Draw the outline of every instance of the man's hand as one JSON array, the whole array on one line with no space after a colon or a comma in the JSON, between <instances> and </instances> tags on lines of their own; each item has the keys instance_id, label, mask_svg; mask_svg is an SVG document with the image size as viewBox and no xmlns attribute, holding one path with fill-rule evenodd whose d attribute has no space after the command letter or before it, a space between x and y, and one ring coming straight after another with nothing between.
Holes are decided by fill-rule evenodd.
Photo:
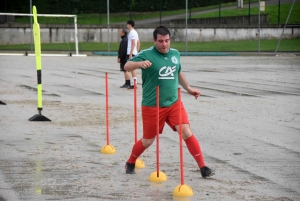
<instances>
[{"instance_id":1,"label":"man's hand","mask_svg":"<svg viewBox=\"0 0 300 201\"><path fill-rule=\"evenodd\" d=\"M118 58L117 62L120 63L120 58Z\"/></svg>"},{"instance_id":2,"label":"man's hand","mask_svg":"<svg viewBox=\"0 0 300 201\"><path fill-rule=\"evenodd\" d=\"M146 60L141 62L140 63L140 67L144 69L149 68L152 64L150 61Z\"/></svg>"},{"instance_id":3,"label":"man's hand","mask_svg":"<svg viewBox=\"0 0 300 201\"><path fill-rule=\"evenodd\" d=\"M200 91L198 89L194 88L189 87L191 88L188 89L188 93L194 96L196 100L200 95Z\"/></svg>"}]
</instances>

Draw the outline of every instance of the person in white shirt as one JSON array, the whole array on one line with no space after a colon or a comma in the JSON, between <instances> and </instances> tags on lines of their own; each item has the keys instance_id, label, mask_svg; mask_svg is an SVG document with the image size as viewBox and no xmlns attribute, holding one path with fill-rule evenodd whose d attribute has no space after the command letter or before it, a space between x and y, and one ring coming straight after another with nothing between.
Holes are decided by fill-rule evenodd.
<instances>
[{"instance_id":1,"label":"person in white shirt","mask_svg":"<svg viewBox=\"0 0 300 201\"><path fill-rule=\"evenodd\" d=\"M140 43L138 34L134 28L135 23L134 22L133 20L129 20L128 22L127 20L127 28L129 32L128 37L127 55L127 60L130 59L136 55L139 51L140 47ZM134 81L135 79L137 83L137 74L136 70L135 70L131 71L132 78L131 81L131 86L128 87L128 89L133 89L134 87ZM127 77L129 76L131 75L127 75ZM127 72L128 74L130 73L128 72Z\"/></svg>"}]
</instances>

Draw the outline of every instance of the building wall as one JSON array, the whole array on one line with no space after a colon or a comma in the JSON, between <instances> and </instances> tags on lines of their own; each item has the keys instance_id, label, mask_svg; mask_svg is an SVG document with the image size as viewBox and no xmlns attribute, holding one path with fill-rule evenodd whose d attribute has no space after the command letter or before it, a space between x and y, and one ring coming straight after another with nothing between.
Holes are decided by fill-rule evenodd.
<instances>
[{"instance_id":1,"label":"building wall","mask_svg":"<svg viewBox=\"0 0 300 201\"><path fill-rule=\"evenodd\" d=\"M258 38L258 28L188 28L187 31L188 38L187 39L189 42L216 41L247 40L254 40ZM0 28L0 45L15 44L31 44L31 28L5 28ZM75 42L75 32L73 28L65 28L41 28L41 43L58 43ZM79 42L108 42L108 32L107 28L78 28L78 38ZM279 38L282 32L283 28L261 28L261 39L275 39ZM137 28L141 42L149 42L153 41L153 28ZM172 41L184 42L186 37L186 28L170 28L172 35ZM284 33L283 38L293 38L300 37L300 28L286 28ZM110 42L119 42L120 38L118 32L119 28L111 28L109 35Z\"/></svg>"}]
</instances>

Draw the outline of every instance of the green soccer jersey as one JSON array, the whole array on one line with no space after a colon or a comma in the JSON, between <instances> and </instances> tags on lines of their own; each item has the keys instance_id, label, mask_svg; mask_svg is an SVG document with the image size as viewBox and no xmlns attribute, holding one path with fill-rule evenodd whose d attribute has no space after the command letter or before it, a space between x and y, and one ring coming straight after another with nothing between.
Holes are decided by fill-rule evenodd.
<instances>
[{"instance_id":1,"label":"green soccer jersey","mask_svg":"<svg viewBox=\"0 0 300 201\"><path fill-rule=\"evenodd\" d=\"M160 86L160 107L169 107L178 100L178 73L181 72L180 56L179 52L175 49L170 48L166 54L161 54L154 46L150 48L142 51L128 61L140 61L149 60L152 64L149 68L145 69L141 68L142 70L142 85L143 91L142 106L156 106L156 86Z\"/></svg>"}]
</instances>

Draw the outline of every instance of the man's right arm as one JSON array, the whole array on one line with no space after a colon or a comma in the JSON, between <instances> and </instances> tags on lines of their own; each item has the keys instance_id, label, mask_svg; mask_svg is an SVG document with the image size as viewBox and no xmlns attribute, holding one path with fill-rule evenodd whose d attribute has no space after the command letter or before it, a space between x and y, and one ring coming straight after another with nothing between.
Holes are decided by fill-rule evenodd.
<instances>
[{"instance_id":1,"label":"man's right arm","mask_svg":"<svg viewBox=\"0 0 300 201\"><path fill-rule=\"evenodd\" d=\"M128 71L132 71L137 69L141 67L141 63L143 62L139 62L127 61L124 67L124 70Z\"/></svg>"},{"instance_id":2,"label":"man's right arm","mask_svg":"<svg viewBox=\"0 0 300 201\"><path fill-rule=\"evenodd\" d=\"M131 42L131 49L129 54L129 58L132 58L133 54L133 51L135 47L136 43L135 44L135 39L132 39Z\"/></svg>"},{"instance_id":3,"label":"man's right arm","mask_svg":"<svg viewBox=\"0 0 300 201\"><path fill-rule=\"evenodd\" d=\"M137 43L137 52L141 51L140 50L140 40L138 40Z\"/></svg>"},{"instance_id":4,"label":"man's right arm","mask_svg":"<svg viewBox=\"0 0 300 201\"><path fill-rule=\"evenodd\" d=\"M144 69L148 68L153 64L150 61L146 60L145 61L141 61L135 62L131 61L127 61L124 67L124 70L128 71L132 71L138 69L138 68L142 68Z\"/></svg>"}]
</instances>

